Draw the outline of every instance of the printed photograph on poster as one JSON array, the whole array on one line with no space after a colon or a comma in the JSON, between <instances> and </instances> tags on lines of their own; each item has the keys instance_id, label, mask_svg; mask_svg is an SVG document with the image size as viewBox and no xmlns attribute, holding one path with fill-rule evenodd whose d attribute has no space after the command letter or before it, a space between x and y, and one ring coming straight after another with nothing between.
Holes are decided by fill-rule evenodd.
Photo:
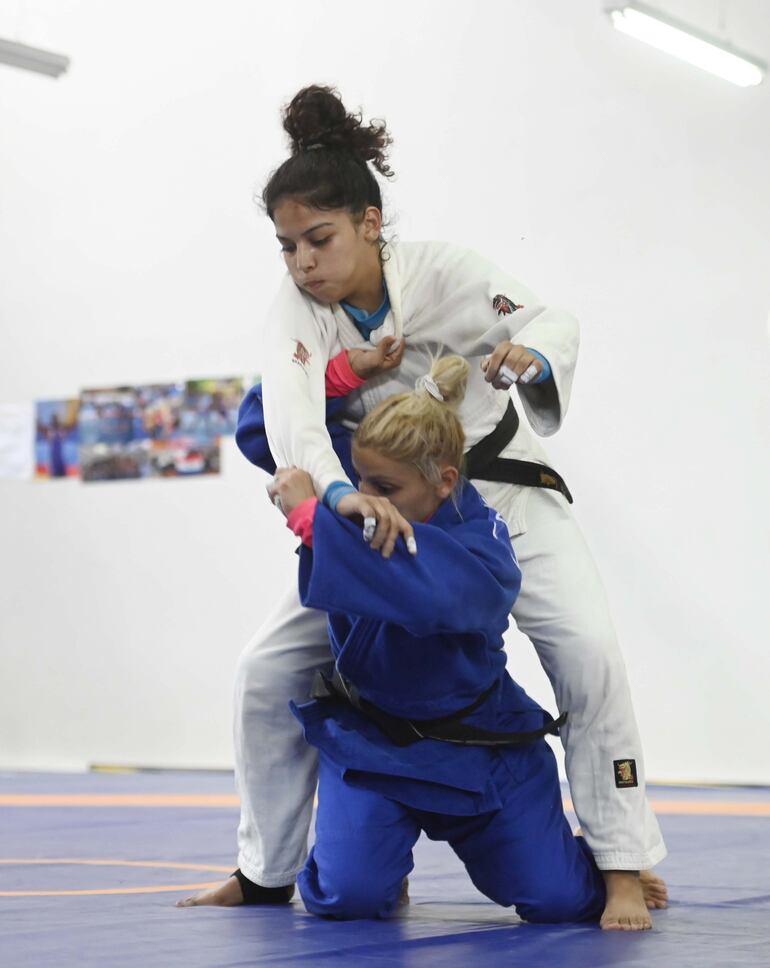
<instances>
[{"instance_id":1,"label":"printed photograph on poster","mask_svg":"<svg viewBox=\"0 0 770 968\"><path fill-rule=\"evenodd\" d=\"M203 439L211 439L216 436L234 434L237 424L238 410L244 394L243 378L232 378L188 380L185 385L185 397L182 414L182 426L186 431Z\"/></svg>"},{"instance_id":2,"label":"printed photograph on poster","mask_svg":"<svg viewBox=\"0 0 770 968\"><path fill-rule=\"evenodd\" d=\"M160 387L139 388L147 431L152 441L150 453L150 473L155 476L187 476L220 472L220 436L234 434L237 423L238 410L243 394L243 382L241 378L187 380L187 382L164 388Z\"/></svg>"},{"instance_id":3,"label":"printed photograph on poster","mask_svg":"<svg viewBox=\"0 0 770 968\"><path fill-rule=\"evenodd\" d=\"M149 475L147 438L139 402L137 389L132 387L92 389L82 391L80 396L79 423L81 476L84 482L136 479Z\"/></svg>"},{"instance_id":4,"label":"printed photograph on poster","mask_svg":"<svg viewBox=\"0 0 770 968\"><path fill-rule=\"evenodd\" d=\"M59 479L79 476L79 438L78 419L79 401L75 399L52 401L38 401L35 405L35 477L39 480Z\"/></svg>"},{"instance_id":5,"label":"printed photograph on poster","mask_svg":"<svg viewBox=\"0 0 770 968\"><path fill-rule=\"evenodd\" d=\"M138 387L145 431L149 439L149 476L162 477L191 476L220 473L220 431L210 426L208 421L191 419L187 388L188 384L178 384Z\"/></svg>"},{"instance_id":6,"label":"printed photograph on poster","mask_svg":"<svg viewBox=\"0 0 770 968\"><path fill-rule=\"evenodd\" d=\"M80 419L82 476L84 481L95 481L163 477L189 476L220 473L220 428L231 417L217 413L209 415L206 407L188 414L186 384L175 383L84 391L81 396L81 415Z\"/></svg>"}]
</instances>

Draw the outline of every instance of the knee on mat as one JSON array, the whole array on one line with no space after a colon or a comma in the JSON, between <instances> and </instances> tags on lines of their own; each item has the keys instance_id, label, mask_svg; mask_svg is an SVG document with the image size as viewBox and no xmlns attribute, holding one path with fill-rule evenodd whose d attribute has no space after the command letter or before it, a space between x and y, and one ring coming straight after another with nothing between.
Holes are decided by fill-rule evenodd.
<instances>
[{"instance_id":1,"label":"knee on mat","mask_svg":"<svg viewBox=\"0 0 770 968\"><path fill-rule=\"evenodd\" d=\"M319 888L319 882L302 871L298 880L298 886L307 910L318 915L344 920L385 918L391 915L397 907L400 890L400 883L393 889L378 881L373 871L369 870L359 875L355 872L337 873L331 878L323 877L323 892Z\"/></svg>"},{"instance_id":2,"label":"knee on mat","mask_svg":"<svg viewBox=\"0 0 770 968\"><path fill-rule=\"evenodd\" d=\"M567 885L555 883L550 885L535 897L525 902L516 904L517 913L525 920L532 923L561 923L585 920L587 900L584 893Z\"/></svg>"}]
</instances>

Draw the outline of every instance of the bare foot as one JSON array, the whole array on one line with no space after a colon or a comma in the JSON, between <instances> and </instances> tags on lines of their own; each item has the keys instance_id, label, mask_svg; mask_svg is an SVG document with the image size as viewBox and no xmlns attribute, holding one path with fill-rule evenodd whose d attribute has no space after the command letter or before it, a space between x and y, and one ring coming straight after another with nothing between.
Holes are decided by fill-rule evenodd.
<instances>
[{"instance_id":1,"label":"bare foot","mask_svg":"<svg viewBox=\"0 0 770 968\"><path fill-rule=\"evenodd\" d=\"M634 931L651 929L652 924L639 873L632 871L602 871L607 891L606 905L599 924L603 930Z\"/></svg>"},{"instance_id":2,"label":"bare foot","mask_svg":"<svg viewBox=\"0 0 770 968\"><path fill-rule=\"evenodd\" d=\"M651 870L642 870L639 876L642 889L646 905L650 910L657 909L663 909L667 907L668 897L668 892L666 883Z\"/></svg>"},{"instance_id":3,"label":"bare foot","mask_svg":"<svg viewBox=\"0 0 770 968\"><path fill-rule=\"evenodd\" d=\"M231 877L212 888L204 890L182 900L177 901L175 906L183 907L209 905L218 906L238 906L244 903L243 895L240 884L235 877Z\"/></svg>"},{"instance_id":4,"label":"bare foot","mask_svg":"<svg viewBox=\"0 0 770 968\"><path fill-rule=\"evenodd\" d=\"M243 885L235 874L225 881L209 889L200 892L176 903L177 907L201 906L205 905L216 906L263 905L285 905L289 903L294 893L295 888L293 884L276 887L263 887L244 878Z\"/></svg>"}]
</instances>

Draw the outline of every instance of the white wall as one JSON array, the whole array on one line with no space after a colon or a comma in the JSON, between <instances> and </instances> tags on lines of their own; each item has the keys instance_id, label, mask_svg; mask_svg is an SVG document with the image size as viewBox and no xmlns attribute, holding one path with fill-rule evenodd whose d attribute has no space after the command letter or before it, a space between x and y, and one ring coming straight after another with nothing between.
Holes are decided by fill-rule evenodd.
<instances>
[{"instance_id":1,"label":"white wall","mask_svg":"<svg viewBox=\"0 0 770 968\"><path fill-rule=\"evenodd\" d=\"M72 56L71 72L57 81L0 66L0 402L72 395L82 387L259 371L258 329L282 269L270 225L251 204L251 193L285 154L277 110L302 84L336 82L349 104L388 120L396 139L392 159L398 178L386 189L395 230L402 238L443 237L475 247L505 266L548 300L573 309L583 323L582 356L570 416L548 451L576 493L576 509L604 574L624 647L652 779L770 782L768 746L767 498L770 85L742 91L613 32L592 0L497 0L471 5L444 2L314 3L34 0L0 7L0 33ZM0 766L69 768L95 762L222 767L230 763L230 677L239 650L294 571L293 540L263 497L264 474L249 467L229 442L221 479L104 484L0 482ZM716 3L661 1L661 6L770 60L770 8L760 0L736 0L720 25ZM511 636L512 670L540 699L551 700L529 644Z\"/></svg>"}]
</instances>

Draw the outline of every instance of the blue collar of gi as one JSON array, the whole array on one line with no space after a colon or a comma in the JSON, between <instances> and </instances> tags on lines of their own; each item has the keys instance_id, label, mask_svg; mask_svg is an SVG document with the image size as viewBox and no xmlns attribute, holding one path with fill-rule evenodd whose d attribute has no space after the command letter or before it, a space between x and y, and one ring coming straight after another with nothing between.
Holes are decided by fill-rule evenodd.
<instances>
[{"instance_id":1,"label":"blue collar of gi","mask_svg":"<svg viewBox=\"0 0 770 968\"><path fill-rule=\"evenodd\" d=\"M380 307L373 313L371 314L342 300L340 304L353 321L359 331L366 340L368 340L372 331L379 328L390 309L390 303L387 289L383 282L384 297Z\"/></svg>"}]
</instances>

